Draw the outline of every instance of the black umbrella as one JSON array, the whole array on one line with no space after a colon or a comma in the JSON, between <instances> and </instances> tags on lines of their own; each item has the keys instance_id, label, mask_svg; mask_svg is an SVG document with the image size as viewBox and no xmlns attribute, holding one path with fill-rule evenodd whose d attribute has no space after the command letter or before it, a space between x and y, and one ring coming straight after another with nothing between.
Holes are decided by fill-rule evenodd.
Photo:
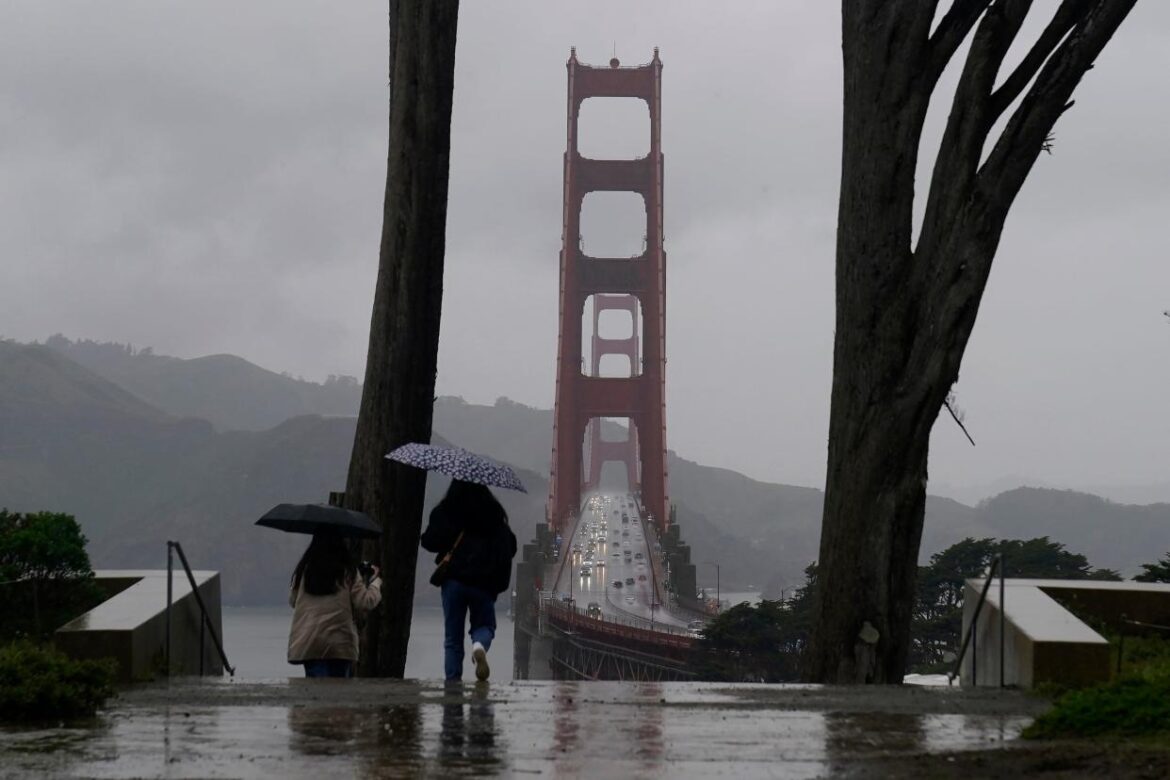
<instances>
[{"instance_id":1,"label":"black umbrella","mask_svg":"<svg viewBox=\"0 0 1170 780\"><path fill-rule=\"evenodd\" d=\"M340 535L354 537L373 538L381 535L381 530L369 516L363 513L325 504L292 504L284 503L276 506L260 518L255 524L289 532L313 534L320 532L330 532Z\"/></svg>"}]
</instances>

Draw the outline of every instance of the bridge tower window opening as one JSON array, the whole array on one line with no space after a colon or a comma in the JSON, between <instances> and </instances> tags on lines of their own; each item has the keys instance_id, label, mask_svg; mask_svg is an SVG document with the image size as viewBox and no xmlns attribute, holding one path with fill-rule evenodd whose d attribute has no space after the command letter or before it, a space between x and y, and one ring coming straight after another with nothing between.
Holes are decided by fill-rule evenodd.
<instances>
[{"instance_id":1,"label":"bridge tower window opening","mask_svg":"<svg viewBox=\"0 0 1170 780\"><path fill-rule=\"evenodd\" d=\"M647 213L645 201L642 195L636 192L620 191L594 191L585 194L581 207L580 218L580 250L587 256L597 258L633 259L643 256L646 247Z\"/></svg>"},{"instance_id":2,"label":"bridge tower window opening","mask_svg":"<svg viewBox=\"0 0 1170 780\"><path fill-rule=\"evenodd\" d=\"M607 308L598 311L598 320L597 335L605 339L627 339L634 336L636 315L632 311L613 308Z\"/></svg>"},{"instance_id":3,"label":"bridge tower window opening","mask_svg":"<svg viewBox=\"0 0 1170 780\"><path fill-rule=\"evenodd\" d=\"M640 478L640 464L636 423L630 417L596 417L589 420L583 442L582 461L586 470L583 482L586 489L625 492L633 492L637 489Z\"/></svg>"},{"instance_id":4,"label":"bridge tower window opening","mask_svg":"<svg viewBox=\"0 0 1170 780\"><path fill-rule=\"evenodd\" d=\"M628 378L635 375L634 367L632 358L627 354L600 354L596 376L602 378Z\"/></svg>"},{"instance_id":5,"label":"bridge tower window opening","mask_svg":"<svg viewBox=\"0 0 1170 780\"><path fill-rule=\"evenodd\" d=\"M582 101L578 113L577 152L583 157L592 159L629 160L644 158L649 154L651 139L649 106L645 100L638 98L610 97L592 97Z\"/></svg>"},{"instance_id":6,"label":"bridge tower window opening","mask_svg":"<svg viewBox=\"0 0 1170 780\"><path fill-rule=\"evenodd\" d=\"M616 461L606 461L602 463L600 474L596 482L597 488L603 492L624 494L633 492L633 488L629 483L630 476L629 471L624 463Z\"/></svg>"}]
</instances>

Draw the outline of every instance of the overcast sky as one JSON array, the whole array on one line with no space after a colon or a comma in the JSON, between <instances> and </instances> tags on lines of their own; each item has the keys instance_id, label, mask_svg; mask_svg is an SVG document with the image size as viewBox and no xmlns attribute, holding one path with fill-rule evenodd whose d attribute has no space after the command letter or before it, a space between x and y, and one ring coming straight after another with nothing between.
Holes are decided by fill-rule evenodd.
<instances>
[{"instance_id":1,"label":"overcast sky","mask_svg":"<svg viewBox=\"0 0 1170 780\"><path fill-rule=\"evenodd\" d=\"M363 374L386 170L386 3L285 0L200 2L8 0L0 6L0 335L27 341L54 334L131 343L186 358L229 351L268 368L319 380L332 373ZM839 3L822 0L765 0L760 2L464 0L459 28L439 392L490 404L499 395L547 409L553 398L567 55L572 44L586 62L643 63L661 47L668 268L668 445L685 457L771 481L822 485L831 373L834 238L840 133ZM1003 479L1072 487L1170 482L1170 325L1160 312L1170 307L1170 89L1170 2L1142 1L1076 93L1077 105L1057 125L1054 155L1041 157L1011 215L956 390L976 447L944 416L934 430L931 489L970 488ZM581 139L601 156L629 156L642 150L640 117L618 106L585 112ZM592 255L640 241L640 226L604 197L584 214L583 239ZM937 129L950 101L935 100L929 125ZM1039 18L1056 4L1045 0L1032 13Z\"/></svg>"}]
</instances>

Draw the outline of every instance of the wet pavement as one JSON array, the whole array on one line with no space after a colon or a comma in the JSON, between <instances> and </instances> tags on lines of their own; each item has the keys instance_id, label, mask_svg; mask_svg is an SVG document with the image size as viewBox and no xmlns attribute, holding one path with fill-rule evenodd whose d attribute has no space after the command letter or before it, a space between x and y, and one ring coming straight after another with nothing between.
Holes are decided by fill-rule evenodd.
<instances>
[{"instance_id":1,"label":"wet pavement","mask_svg":"<svg viewBox=\"0 0 1170 780\"><path fill-rule=\"evenodd\" d=\"M731 686L714 684L583 682L482 683L448 687L441 682L284 680L261 683L189 680L126 689L92 724L74 727L0 730L0 773L4 776L122 777L432 777L549 775L559 777L826 777L863 771L868 763L947 751L1009 747L1023 726L1047 704L1021 693L907 686L857 689L793 686Z\"/></svg>"}]
</instances>

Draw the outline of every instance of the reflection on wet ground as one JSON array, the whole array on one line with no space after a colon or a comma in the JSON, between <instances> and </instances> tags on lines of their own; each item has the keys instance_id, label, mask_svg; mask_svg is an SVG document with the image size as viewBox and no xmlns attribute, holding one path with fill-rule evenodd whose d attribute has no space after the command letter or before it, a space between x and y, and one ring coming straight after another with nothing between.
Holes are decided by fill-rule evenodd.
<instances>
[{"instance_id":1,"label":"reflection on wet ground","mask_svg":"<svg viewBox=\"0 0 1170 780\"><path fill-rule=\"evenodd\" d=\"M440 682L394 681L295 681L259 685L190 681L130 689L93 723L72 728L0 730L0 765L5 773L91 777L409 777L510 776L521 774L610 777L818 777L845 773L873 758L1000 746L1010 742L1043 704L1018 694L896 688L843 689L807 687L581 682L445 685Z\"/></svg>"}]
</instances>

